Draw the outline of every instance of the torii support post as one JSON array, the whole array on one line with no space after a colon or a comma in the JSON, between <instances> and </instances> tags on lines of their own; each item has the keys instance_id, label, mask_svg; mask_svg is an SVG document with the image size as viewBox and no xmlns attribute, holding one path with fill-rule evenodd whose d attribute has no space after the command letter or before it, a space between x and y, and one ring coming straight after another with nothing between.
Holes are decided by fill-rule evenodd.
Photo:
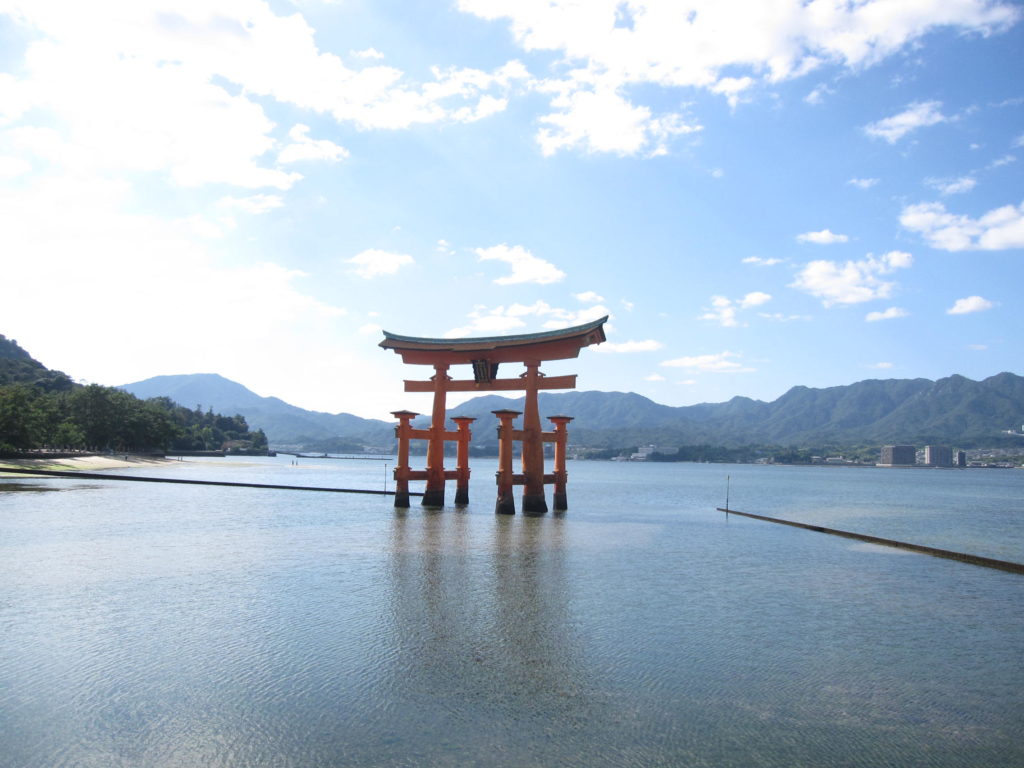
<instances>
[{"instance_id":1,"label":"torii support post","mask_svg":"<svg viewBox=\"0 0 1024 768\"><path fill-rule=\"evenodd\" d=\"M469 458L469 445L471 437L469 426L476 419L472 417L457 416L452 419L458 427L456 481L455 505L467 505L469 501L469 481L470 477Z\"/></svg>"},{"instance_id":2,"label":"torii support post","mask_svg":"<svg viewBox=\"0 0 1024 768\"><path fill-rule=\"evenodd\" d=\"M449 366L445 364L434 364L435 374L432 378L434 395L427 455L427 482L421 505L427 507L443 507L445 489L444 452L447 384L449 380L447 372Z\"/></svg>"},{"instance_id":3,"label":"torii support post","mask_svg":"<svg viewBox=\"0 0 1024 768\"><path fill-rule=\"evenodd\" d=\"M548 511L544 490L544 470L543 439L538 406L539 371L540 361L530 360L524 363L526 367L525 382L525 400L523 422L522 449L522 468L524 489L522 495L523 513L528 514L543 514Z\"/></svg>"},{"instance_id":4,"label":"torii support post","mask_svg":"<svg viewBox=\"0 0 1024 768\"><path fill-rule=\"evenodd\" d=\"M500 421L498 428L499 448L499 468L496 474L497 496L495 510L496 514L515 514L515 505L513 493L514 478L513 473L513 419L519 416L522 412L504 409L493 411Z\"/></svg>"},{"instance_id":5,"label":"torii support post","mask_svg":"<svg viewBox=\"0 0 1024 768\"><path fill-rule=\"evenodd\" d=\"M560 415L547 418L555 425L554 438L554 465L553 472L554 482L553 505L555 511L567 511L567 495L566 491L567 481L566 458L567 430L567 424L572 421L572 417Z\"/></svg>"},{"instance_id":6,"label":"torii support post","mask_svg":"<svg viewBox=\"0 0 1024 768\"><path fill-rule=\"evenodd\" d=\"M409 508L409 449L412 429L410 421L420 414L405 410L391 412L400 422L395 428L395 433L398 440L398 452L397 463L394 469L394 478L396 485L394 507L399 508Z\"/></svg>"}]
</instances>

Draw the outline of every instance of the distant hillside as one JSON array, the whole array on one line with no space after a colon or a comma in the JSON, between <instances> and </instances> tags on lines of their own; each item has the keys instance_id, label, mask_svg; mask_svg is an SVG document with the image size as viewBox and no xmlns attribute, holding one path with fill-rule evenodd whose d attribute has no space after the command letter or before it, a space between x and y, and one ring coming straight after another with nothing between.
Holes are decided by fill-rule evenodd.
<instances>
[{"instance_id":1,"label":"distant hillside","mask_svg":"<svg viewBox=\"0 0 1024 768\"><path fill-rule=\"evenodd\" d=\"M275 397L262 397L242 385L215 374L189 374L160 376L120 386L125 390L141 398L165 396L188 406L199 405L226 414L241 414L249 424L263 429L272 447L298 446L320 450L330 450L329 444L343 442L389 447L394 443L393 425L385 421L365 419L346 413L332 414L306 410L289 404Z\"/></svg>"},{"instance_id":2,"label":"distant hillside","mask_svg":"<svg viewBox=\"0 0 1024 768\"><path fill-rule=\"evenodd\" d=\"M729 447L756 445L792 446L950 443L960 447L993 446L1011 439L1004 432L1024 424L1024 377L1005 372L978 382L956 375L935 382L925 379L868 380L849 385L818 389L796 386L771 403L738 396L726 402L677 407L662 405L634 393L586 391L540 394L541 416L563 414L575 417L570 426L570 441L578 446L608 448L653 444L666 447L704 444ZM344 414L329 414L305 410L271 397L260 397L243 386L212 373L158 377L122 387L140 397L166 396L181 403L244 416L249 423L266 431L272 446L295 445L314 450L332 450L329 445L358 444L389 447L394 444L392 423ZM474 446L492 449L496 444L493 410L504 408L523 410L523 399L486 394L449 410L449 415L475 416ZM430 418L420 416L416 425L425 426Z\"/></svg>"},{"instance_id":3,"label":"distant hillside","mask_svg":"<svg viewBox=\"0 0 1024 768\"><path fill-rule=\"evenodd\" d=\"M572 443L594 447L616 447L644 444L669 446L705 444L727 446L760 444L782 446L905 443L951 443L963 447L1001 443L1007 439L1006 430L1019 429L1024 420L1024 378L1011 373L1002 373L979 382L955 375L935 382L925 379L901 380L868 380L849 385L820 389L796 386L772 403L738 397L723 403L676 407L660 405L635 393L594 392L542 393L539 398L541 416L563 414L575 417L569 429ZM474 416L487 425L495 421L491 411L501 408L523 409L523 398L479 397L451 410L452 414Z\"/></svg>"},{"instance_id":4,"label":"distant hillside","mask_svg":"<svg viewBox=\"0 0 1024 768\"><path fill-rule=\"evenodd\" d=\"M27 384L45 391L68 391L73 385L72 379L62 372L50 370L33 358L13 340L8 339L0 333L0 386L15 384Z\"/></svg>"},{"instance_id":5,"label":"distant hillside","mask_svg":"<svg viewBox=\"0 0 1024 768\"><path fill-rule=\"evenodd\" d=\"M41 449L52 451L86 450L91 451L224 451L253 454L267 453L266 435L258 430L250 431L244 419L238 415L224 416L209 409L204 412L183 407L166 397L142 399L122 390L97 384L78 384L60 371L49 370L15 342L0 335L0 456L15 456Z\"/></svg>"}]
</instances>

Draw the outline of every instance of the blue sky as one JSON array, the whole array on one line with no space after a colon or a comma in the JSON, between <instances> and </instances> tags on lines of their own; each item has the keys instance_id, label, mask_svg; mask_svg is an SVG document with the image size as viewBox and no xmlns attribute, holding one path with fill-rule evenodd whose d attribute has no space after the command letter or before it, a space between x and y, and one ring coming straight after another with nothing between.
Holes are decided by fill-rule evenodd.
<instances>
[{"instance_id":1,"label":"blue sky","mask_svg":"<svg viewBox=\"0 0 1024 768\"><path fill-rule=\"evenodd\" d=\"M822 388L866 379L1020 374L1024 347L1019 299L1024 280L1024 6L983 0L628 2L529 0L270 2L224 0L92 3L0 0L0 330L45 363L83 380L115 385L163 374L215 372L305 408L381 418L400 408L430 412L426 396L403 393L400 380L429 375L377 347L382 329L415 336L462 336L530 333L610 315L607 343L544 369L551 374L578 373L580 390L634 391L671 406L724 401L738 394L771 401L796 384Z\"/></svg>"}]
</instances>

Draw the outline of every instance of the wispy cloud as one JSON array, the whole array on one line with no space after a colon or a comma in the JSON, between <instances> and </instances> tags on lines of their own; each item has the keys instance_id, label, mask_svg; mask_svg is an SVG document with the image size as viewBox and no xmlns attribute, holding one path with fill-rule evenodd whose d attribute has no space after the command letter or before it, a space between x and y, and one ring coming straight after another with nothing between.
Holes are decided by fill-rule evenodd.
<instances>
[{"instance_id":1,"label":"wispy cloud","mask_svg":"<svg viewBox=\"0 0 1024 768\"><path fill-rule=\"evenodd\" d=\"M828 307L837 304L853 304L891 296L896 283L882 280L880 276L889 274L895 270L909 268L914 260L908 252L892 251L877 258L870 254L862 261L835 262L820 260L810 262L798 274L791 286L821 299L824 306Z\"/></svg>"},{"instance_id":2,"label":"wispy cloud","mask_svg":"<svg viewBox=\"0 0 1024 768\"><path fill-rule=\"evenodd\" d=\"M856 70L875 64L915 43L933 29L943 27L987 33L1008 28L1020 17L1016 8L1007 3L955 2L832 4L826 14L814 3L773 4L770 12L756 3L743 6L725 2L700 4L698 13L687 3L545 2L494 2L490 0L459 0L458 8L489 20L506 19L516 42L528 53L551 52L558 64L550 78L537 78L535 89L551 98L551 113L542 117L537 139L546 155L569 149L635 155L663 154L672 138L701 130L698 122L678 112L661 110L653 99L640 95L647 85L660 89L700 89L723 96L734 108L762 87L798 78L827 65ZM890 136L903 129L894 117L877 129ZM828 90L820 85L807 99L813 103L821 100ZM627 5L637 10L623 26L620 10Z\"/></svg>"},{"instance_id":3,"label":"wispy cloud","mask_svg":"<svg viewBox=\"0 0 1024 768\"><path fill-rule=\"evenodd\" d=\"M867 135L876 138L882 138L892 145L911 132L921 128L947 122L951 119L941 113L942 102L936 101L912 103L902 112L867 125L864 130Z\"/></svg>"},{"instance_id":4,"label":"wispy cloud","mask_svg":"<svg viewBox=\"0 0 1024 768\"><path fill-rule=\"evenodd\" d=\"M740 299L734 300L721 295L711 296L711 306L698 319L716 322L725 327L736 327L740 325L737 315L740 310L761 305L771 300L771 295L760 291L754 291L747 294Z\"/></svg>"},{"instance_id":5,"label":"wispy cloud","mask_svg":"<svg viewBox=\"0 0 1024 768\"><path fill-rule=\"evenodd\" d=\"M396 274L403 267L415 263L413 257L406 254L390 252L378 249L368 249L347 260L347 263L354 265L354 272L362 278L367 279Z\"/></svg>"},{"instance_id":6,"label":"wispy cloud","mask_svg":"<svg viewBox=\"0 0 1024 768\"><path fill-rule=\"evenodd\" d=\"M218 204L226 208L238 210L251 214L261 214L282 207L284 203L283 198L278 195L259 194L240 198L229 196L219 199Z\"/></svg>"},{"instance_id":7,"label":"wispy cloud","mask_svg":"<svg viewBox=\"0 0 1024 768\"><path fill-rule=\"evenodd\" d=\"M920 233L933 248L954 252L972 250L1001 250L1024 247L1024 202L1020 206L1008 205L992 210L976 219L963 215L949 213L942 203L935 202L906 206L900 216L900 224L908 230Z\"/></svg>"},{"instance_id":8,"label":"wispy cloud","mask_svg":"<svg viewBox=\"0 0 1024 768\"><path fill-rule=\"evenodd\" d=\"M741 356L728 350L720 353L681 357L664 361L660 365L665 367L682 368L693 371L709 373L742 373L753 372L757 369L745 365L737 360Z\"/></svg>"},{"instance_id":9,"label":"wispy cloud","mask_svg":"<svg viewBox=\"0 0 1024 768\"><path fill-rule=\"evenodd\" d=\"M897 307L891 307L883 311L875 311L868 313L865 317L866 322L875 322L906 317L910 314L907 310Z\"/></svg>"},{"instance_id":10,"label":"wispy cloud","mask_svg":"<svg viewBox=\"0 0 1024 768\"><path fill-rule=\"evenodd\" d=\"M338 161L346 158L350 155L347 149L328 140L317 140L309 138L309 127L302 124L296 124L289 132L288 136L291 142L282 149L278 156L278 162L285 163L314 160Z\"/></svg>"},{"instance_id":11,"label":"wispy cloud","mask_svg":"<svg viewBox=\"0 0 1024 768\"><path fill-rule=\"evenodd\" d=\"M953 306L946 310L946 313L952 315L958 315L974 313L988 310L994 307L995 303L977 295L974 295L956 300Z\"/></svg>"},{"instance_id":12,"label":"wispy cloud","mask_svg":"<svg viewBox=\"0 0 1024 768\"><path fill-rule=\"evenodd\" d=\"M753 256L742 259L742 263L747 264L751 264L757 266L773 266L781 263L784 261L779 258L768 258Z\"/></svg>"},{"instance_id":13,"label":"wispy cloud","mask_svg":"<svg viewBox=\"0 0 1024 768\"><path fill-rule=\"evenodd\" d=\"M851 185L863 190L867 190L879 183L879 178L852 178L847 181L847 184Z\"/></svg>"},{"instance_id":14,"label":"wispy cloud","mask_svg":"<svg viewBox=\"0 0 1024 768\"><path fill-rule=\"evenodd\" d=\"M511 246L502 244L486 248L478 248L474 250L481 261L501 261L511 266L511 274L497 278L493 282L500 285L507 285L527 283L546 284L558 282L565 278L565 273L549 262L534 256L531 252L519 245Z\"/></svg>"},{"instance_id":15,"label":"wispy cloud","mask_svg":"<svg viewBox=\"0 0 1024 768\"><path fill-rule=\"evenodd\" d=\"M803 233L796 236L796 240L801 243L811 243L820 245L824 245L848 242L849 238L846 234L836 234L827 229Z\"/></svg>"},{"instance_id":16,"label":"wispy cloud","mask_svg":"<svg viewBox=\"0 0 1024 768\"><path fill-rule=\"evenodd\" d=\"M977 183L975 178L969 176L965 176L954 179L941 179L931 178L927 179L925 183L930 187L937 190L943 195L948 195L965 193L973 190Z\"/></svg>"},{"instance_id":17,"label":"wispy cloud","mask_svg":"<svg viewBox=\"0 0 1024 768\"><path fill-rule=\"evenodd\" d=\"M657 351L665 345L656 340L648 339L650 340L618 342L605 342L595 347L596 351L608 353L627 353Z\"/></svg>"},{"instance_id":18,"label":"wispy cloud","mask_svg":"<svg viewBox=\"0 0 1024 768\"><path fill-rule=\"evenodd\" d=\"M490 308L484 305L476 305L468 315L470 322L466 325L451 329L443 335L447 338L456 338L465 336L496 335L527 327L527 319L542 320L544 328L556 329L578 325L610 314L606 306L595 305L576 311L555 307L542 300L539 300L529 305L518 303Z\"/></svg>"}]
</instances>

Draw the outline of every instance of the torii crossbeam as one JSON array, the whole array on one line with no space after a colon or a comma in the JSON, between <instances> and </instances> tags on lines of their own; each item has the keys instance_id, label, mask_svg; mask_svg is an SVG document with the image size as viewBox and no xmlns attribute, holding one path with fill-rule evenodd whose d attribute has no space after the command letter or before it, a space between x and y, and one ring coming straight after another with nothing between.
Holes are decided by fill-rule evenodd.
<instances>
[{"instance_id":1,"label":"torii crossbeam","mask_svg":"<svg viewBox=\"0 0 1024 768\"><path fill-rule=\"evenodd\" d=\"M399 458L395 469L396 506L408 507L408 480L426 479L423 506L443 506L445 476L459 480L456 503L468 502L468 461L469 419L460 419L458 432L445 432L446 398L447 392L485 392L526 390L522 430L512 430L510 411L499 412L501 444L506 455L499 463L497 512L515 512L510 490L513 484L523 484L523 512L542 513L547 511L544 490L545 481L555 482L555 509L565 509L564 444L568 417L552 417L557 427L554 433L542 433L538 408L538 390L576 388L576 375L546 377L539 371L542 361L576 358L583 347L605 341L604 326L606 316L589 323L550 332L497 337L447 339L403 336L385 331L380 347L394 350L408 364L433 366L435 372L429 381L405 380L405 392L434 392L430 428L425 430L413 429L409 421L418 414L407 411L392 412L398 418ZM428 439L426 472L413 472L408 466L408 443L410 439ZM455 473L446 473L443 465L445 440L459 442L459 466ZM556 442L556 468L553 476L544 475L543 445L545 441ZM520 439L522 447L522 474L511 474L510 443ZM516 378L496 378L501 363L522 363L526 370ZM473 380L454 380L448 374L449 367L461 364L472 365ZM563 466L557 466L560 453Z\"/></svg>"}]
</instances>

